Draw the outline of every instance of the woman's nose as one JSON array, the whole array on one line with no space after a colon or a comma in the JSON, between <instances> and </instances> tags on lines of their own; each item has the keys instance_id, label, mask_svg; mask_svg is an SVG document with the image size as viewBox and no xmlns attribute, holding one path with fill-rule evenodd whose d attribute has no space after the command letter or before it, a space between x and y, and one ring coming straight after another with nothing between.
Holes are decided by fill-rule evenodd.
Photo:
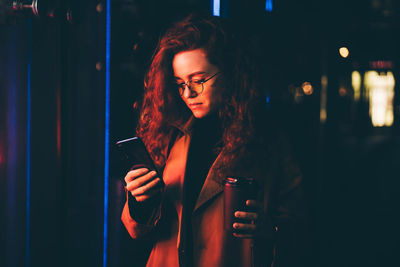
<instances>
[{"instance_id":1,"label":"woman's nose","mask_svg":"<svg viewBox=\"0 0 400 267\"><path fill-rule=\"evenodd\" d=\"M190 88L186 83L185 86L183 94L183 97L186 98L193 98L197 96L197 94L192 90Z\"/></svg>"}]
</instances>

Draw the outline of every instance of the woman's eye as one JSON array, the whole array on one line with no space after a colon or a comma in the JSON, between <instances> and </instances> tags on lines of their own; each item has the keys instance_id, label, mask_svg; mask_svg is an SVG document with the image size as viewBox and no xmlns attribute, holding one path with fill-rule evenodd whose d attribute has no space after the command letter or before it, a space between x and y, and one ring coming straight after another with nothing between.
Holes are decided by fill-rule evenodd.
<instances>
[{"instance_id":1,"label":"woman's eye","mask_svg":"<svg viewBox=\"0 0 400 267\"><path fill-rule=\"evenodd\" d=\"M196 84L200 84L204 83L204 79L199 79L201 80L197 80L191 81Z\"/></svg>"},{"instance_id":2,"label":"woman's eye","mask_svg":"<svg viewBox=\"0 0 400 267\"><path fill-rule=\"evenodd\" d=\"M185 83L178 83L175 85L179 88L184 88L185 87Z\"/></svg>"}]
</instances>

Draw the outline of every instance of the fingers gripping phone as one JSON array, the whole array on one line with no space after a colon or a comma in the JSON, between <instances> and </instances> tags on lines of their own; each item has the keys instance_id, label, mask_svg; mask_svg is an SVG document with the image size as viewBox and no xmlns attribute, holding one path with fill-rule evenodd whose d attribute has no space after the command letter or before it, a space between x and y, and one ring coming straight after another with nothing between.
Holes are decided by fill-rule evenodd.
<instances>
[{"instance_id":1,"label":"fingers gripping phone","mask_svg":"<svg viewBox=\"0 0 400 267\"><path fill-rule=\"evenodd\" d=\"M116 144L123 154L128 165L131 170L141 168L147 168L150 170L155 170L157 173L159 178L162 180L160 173L157 169L150 155L141 139L138 137L131 138L119 141Z\"/></svg>"}]
</instances>

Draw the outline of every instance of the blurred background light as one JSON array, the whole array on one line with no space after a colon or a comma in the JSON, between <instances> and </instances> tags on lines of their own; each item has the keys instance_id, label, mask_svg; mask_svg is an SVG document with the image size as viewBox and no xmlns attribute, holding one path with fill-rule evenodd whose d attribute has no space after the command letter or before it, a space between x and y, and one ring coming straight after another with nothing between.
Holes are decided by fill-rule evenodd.
<instances>
[{"instance_id":1,"label":"blurred background light","mask_svg":"<svg viewBox=\"0 0 400 267\"><path fill-rule=\"evenodd\" d=\"M310 95L312 94L314 90L311 84L312 83L306 82L305 81L302 85L302 88L305 95Z\"/></svg>"},{"instance_id":2,"label":"blurred background light","mask_svg":"<svg viewBox=\"0 0 400 267\"><path fill-rule=\"evenodd\" d=\"M213 15L216 16L220 16L220 0L213 0Z\"/></svg>"},{"instance_id":3,"label":"blurred background light","mask_svg":"<svg viewBox=\"0 0 400 267\"><path fill-rule=\"evenodd\" d=\"M361 76L359 72L357 71L353 71L351 76L353 91L354 89L354 100L357 101L358 101L360 97L361 83Z\"/></svg>"},{"instance_id":4,"label":"blurred background light","mask_svg":"<svg viewBox=\"0 0 400 267\"><path fill-rule=\"evenodd\" d=\"M327 118L327 109L326 111L327 105L327 93L328 79L327 75L322 75L321 78L321 90L320 109L320 122L324 124Z\"/></svg>"},{"instance_id":5,"label":"blurred background light","mask_svg":"<svg viewBox=\"0 0 400 267\"><path fill-rule=\"evenodd\" d=\"M367 71L364 76L364 83L365 89L368 95L369 103L369 112L373 126L376 127L391 126L394 120L393 109L394 90L395 84L395 79L393 74L391 71L378 73L377 71Z\"/></svg>"},{"instance_id":6,"label":"blurred background light","mask_svg":"<svg viewBox=\"0 0 400 267\"><path fill-rule=\"evenodd\" d=\"M373 61L369 62L370 67L373 69L392 69L393 67L393 62L391 61L384 61L381 60L377 61Z\"/></svg>"},{"instance_id":7,"label":"blurred background light","mask_svg":"<svg viewBox=\"0 0 400 267\"><path fill-rule=\"evenodd\" d=\"M304 95L303 91L301 87L295 87L294 90L294 101L297 103L301 103L303 101L303 97Z\"/></svg>"},{"instance_id":8,"label":"blurred background light","mask_svg":"<svg viewBox=\"0 0 400 267\"><path fill-rule=\"evenodd\" d=\"M266 11L271 12L272 12L273 8L273 0L266 0L266 4L265 7Z\"/></svg>"},{"instance_id":9,"label":"blurred background light","mask_svg":"<svg viewBox=\"0 0 400 267\"><path fill-rule=\"evenodd\" d=\"M339 55L340 53L341 57L346 58L349 56L349 52L348 48L344 47L341 47L339 50Z\"/></svg>"},{"instance_id":10,"label":"blurred background light","mask_svg":"<svg viewBox=\"0 0 400 267\"><path fill-rule=\"evenodd\" d=\"M342 85L339 89L339 95L342 97L346 96L348 93L347 94L347 89L344 87Z\"/></svg>"}]
</instances>

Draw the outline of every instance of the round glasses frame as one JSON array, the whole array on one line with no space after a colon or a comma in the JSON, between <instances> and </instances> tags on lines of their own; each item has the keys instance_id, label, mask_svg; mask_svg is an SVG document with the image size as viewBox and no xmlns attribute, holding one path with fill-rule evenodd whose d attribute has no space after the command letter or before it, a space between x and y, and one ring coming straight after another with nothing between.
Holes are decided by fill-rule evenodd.
<instances>
[{"instance_id":1,"label":"round glasses frame","mask_svg":"<svg viewBox=\"0 0 400 267\"><path fill-rule=\"evenodd\" d=\"M202 94L204 90L204 83L205 83L213 78L217 75L221 73L219 72L216 73L208 78L203 80L188 80L188 81L183 83L177 84L179 92L180 95L182 96L187 86L190 91L191 92L195 92L197 96L198 95Z\"/></svg>"}]
</instances>

